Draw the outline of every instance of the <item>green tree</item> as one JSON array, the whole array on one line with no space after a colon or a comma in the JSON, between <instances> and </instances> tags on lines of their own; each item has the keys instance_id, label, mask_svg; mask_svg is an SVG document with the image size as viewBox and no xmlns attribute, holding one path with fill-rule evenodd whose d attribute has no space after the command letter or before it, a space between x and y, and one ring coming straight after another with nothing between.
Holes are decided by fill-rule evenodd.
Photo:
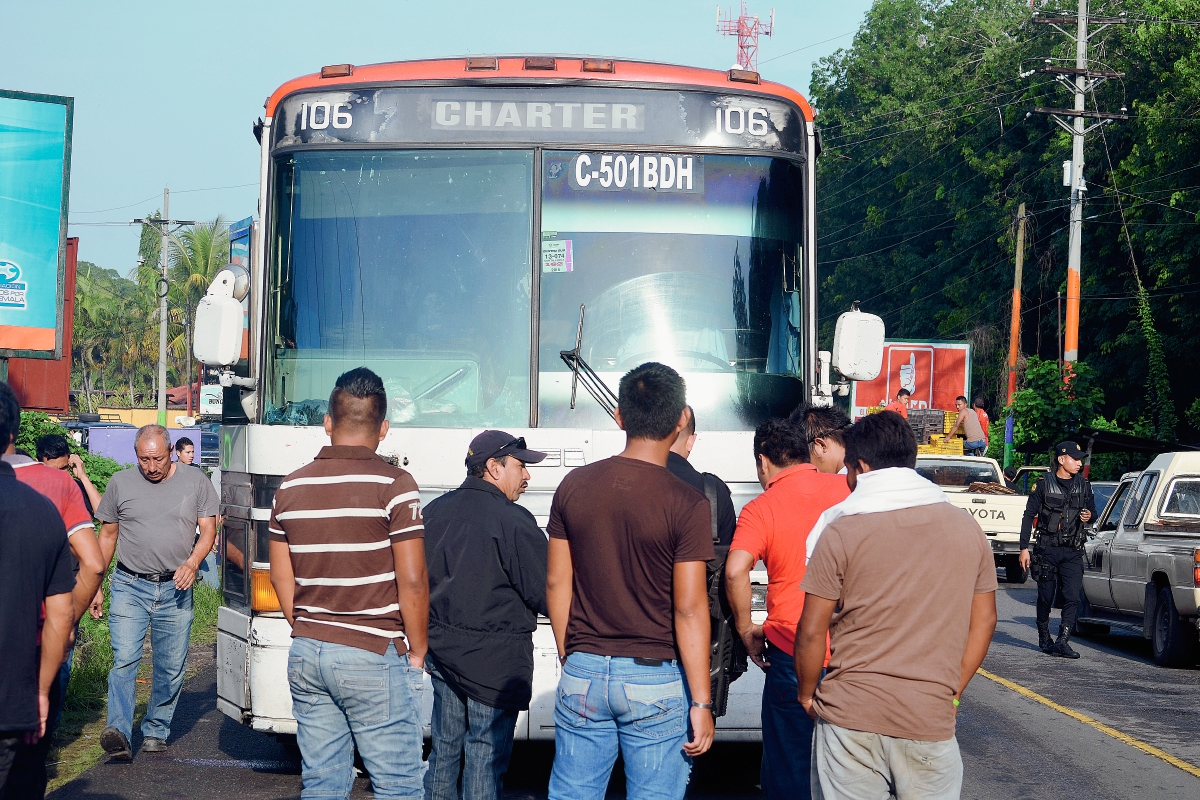
<instances>
[{"instance_id":1,"label":"green tree","mask_svg":"<svg viewBox=\"0 0 1200 800\"><path fill-rule=\"evenodd\" d=\"M1093 424L1104 398L1103 390L1095 384L1094 372L1085 362L1078 362L1064 374L1057 362L1043 360L1035 356L1029 359L1023 377L1024 387L1017 391L1008 410L1014 418L1014 443L1017 447L1032 442L1044 442L1051 446L1081 427Z\"/></svg>"},{"instance_id":2,"label":"green tree","mask_svg":"<svg viewBox=\"0 0 1200 800\"><path fill-rule=\"evenodd\" d=\"M1021 327L1023 353L1057 362L1056 292L1065 291L1069 205L1061 181L1061 162L1071 157L1071 137L1047 118L1027 113L1035 106L1070 106L1070 97L1046 74L1031 72L1048 58L1073 66L1075 44L1049 26L1032 24L1030 8L1020 0L876 0L851 45L816 63L810 92L826 152L818 162L818 262L822 337L829 339L836 316L854 300L883 317L892 338L968 339L977 344L972 385L1000 405L1004 390L1016 207L1027 204L1027 244ZM1080 351L1105 391L1103 417L1128 428L1144 417L1155 435L1170 439L1178 408L1200 408L1200 370L1190 368L1200 347L1200 316L1192 312L1200 283L1200 165L1200 27L1138 21L1106 30L1092 39L1092 67L1126 73L1098 87L1088 101L1104 111L1128 107L1132 118L1088 134L1084 170L1089 189L1085 213ZM1200 19L1200 0L1128 0L1120 7L1131 18ZM1199 411L1185 415L1192 439L1200 435Z\"/></svg>"},{"instance_id":3,"label":"green tree","mask_svg":"<svg viewBox=\"0 0 1200 800\"><path fill-rule=\"evenodd\" d=\"M185 365L185 385L190 387L192 382L192 339L195 309L219 270L229 263L229 228L223 217L219 216L210 222L194 225L171 238L169 252L171 267L171 305L178 311L183 331L169 344L176 358Z\"/></svg>"}]
</instances>

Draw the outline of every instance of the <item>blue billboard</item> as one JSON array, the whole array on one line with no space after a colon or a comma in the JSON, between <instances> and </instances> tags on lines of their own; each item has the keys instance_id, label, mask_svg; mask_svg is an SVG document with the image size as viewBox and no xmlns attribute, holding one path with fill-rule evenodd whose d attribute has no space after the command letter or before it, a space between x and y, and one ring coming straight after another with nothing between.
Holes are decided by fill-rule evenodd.
<instances>
[{"instance_id":1,"label":"blue billboard","mask_svg":"<svg viewBox=\"0 0 1200 800\"><path fill-rule=\"evenodd\" d=\"M0 357L62 358L63 301L73 102L72 98L0 90Z\"/></svg>"}]
</instances>

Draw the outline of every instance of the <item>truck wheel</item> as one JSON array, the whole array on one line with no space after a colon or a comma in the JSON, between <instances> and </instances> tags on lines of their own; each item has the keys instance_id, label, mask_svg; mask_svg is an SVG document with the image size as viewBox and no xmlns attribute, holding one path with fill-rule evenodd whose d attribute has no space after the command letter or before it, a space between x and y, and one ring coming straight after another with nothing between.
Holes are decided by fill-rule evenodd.
<instances>
[{"instance_id":1,"label":"truck wheel","mask_svg":"<svg viewBox=\"0 0 1200 800\"><path fill-rule=\"evenodd\" d=\"M1159 666L1174 667L1188 666L1194 660L1197 641L1196 632L1187 625L1178 613L1169 587L1165 587L1159 592L1155 609L1152 642L1154 660Z\"/></svg>"},{"instance_id":2,"label":"truck wheel","mask_svg":"<svg viewBox=\"0 0 1200 800\"><path fill-rule=\"evenodd\" d=\"M1005 576L1006 582L1014 584L1023 584L1027 582L1029 576L1027 571L1020 566L1019 560L1015 557L1011 557L1006 561L1005 568Z\"/></svg>"}]
</instances>

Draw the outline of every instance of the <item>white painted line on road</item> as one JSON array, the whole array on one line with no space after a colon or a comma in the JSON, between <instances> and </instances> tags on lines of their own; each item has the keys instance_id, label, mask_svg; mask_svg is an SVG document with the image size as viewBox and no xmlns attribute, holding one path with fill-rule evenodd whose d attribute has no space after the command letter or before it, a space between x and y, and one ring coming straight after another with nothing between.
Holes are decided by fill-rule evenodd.
<instances>
[{"instance_id":1,"label":"white painted line on road","mask_svg":"<svg viewBox=\"0 0 1200 800\"><path fill-rule=\"evenodd\" d=\"M1086 725L1144 752L1160 759L1200 779L1200 768L1098 721L1082 713L1057 703L1021 685L980 668L978 674L1028 698L1066 715Z\"/></svg>"},{"instance_id":2,"label":"white painted line on road","mask_svg":"<svg viewBox=\"0 0 1200 800\"><path fill-rule=\"evenodd\" d=\"M173 758L172 762L203 767L224 767L246 769L271 770L295 769L297 764L286 761L260 760L215 759L207 758Z\"/></svg>"}]
</instances>

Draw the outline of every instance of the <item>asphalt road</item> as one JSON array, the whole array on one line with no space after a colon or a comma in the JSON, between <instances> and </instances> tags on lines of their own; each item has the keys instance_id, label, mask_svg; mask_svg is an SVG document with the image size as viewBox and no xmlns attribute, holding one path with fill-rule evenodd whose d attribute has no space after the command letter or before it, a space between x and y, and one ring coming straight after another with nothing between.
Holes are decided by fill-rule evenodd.
<instances>
[{"instance_id":1,"label":"asphalt road","mask_svg":"<svg viewBox=\"0 0 1200 800\"><path fill-rule=\"evenodd\" d=\"M965 798L1200 798L1200 778L981 675L969 687L959 715L958 738L965 762ZM1200 768L1200 670L1166 670L1153 665L1147 643L1135 636L1117 635L1075 641L1083 657L1075 662L1045 656L1037 649L1034 625L1034 585L1012 586L1002 583L998 598L1000 622L984 669L1190 764ZM215 667L210 666L188 681L179 705L167 754L139 754L132 764L100 764L49 796L57 800L92 800L192 798L243 800L298 797L301 786L297 759L272 739L235 724L215 709ZM758 748L748 745L718 745L695 764L689 795L738 798L757 796ZM505 794L512 798L544 799L554 749L550 744L517 744ZM370 797L369 783L363 778L356 783L354 797ZM608 794L620 797L624 783L617 773Z\"/></svg>"}]
</instances>

